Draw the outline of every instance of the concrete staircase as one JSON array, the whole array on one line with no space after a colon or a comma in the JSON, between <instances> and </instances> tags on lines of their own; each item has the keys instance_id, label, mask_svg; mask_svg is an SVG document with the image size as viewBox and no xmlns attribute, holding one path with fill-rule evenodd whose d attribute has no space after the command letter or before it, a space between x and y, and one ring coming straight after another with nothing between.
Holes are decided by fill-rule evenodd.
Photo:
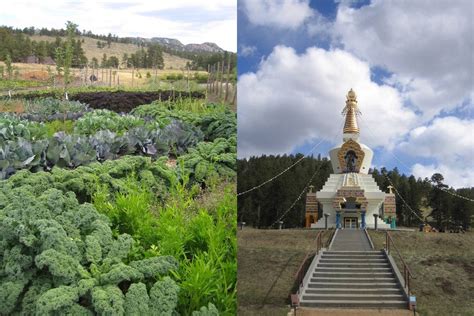
<instances>
[{"instance_id":1,"label":"concrete staircase","mask_svg":"<svg viewBox=\"0 0 474 316\"><path fill-rule=\"evenodd\" d=\"M299 302L301 307L353 308L388 308L407 309L408 305L405 293L399 282L395 271L396 267L393 268L384 251L373 251L364 230L338 230L331 245L330 249L322 252L314 260L306 274L304 283L299 295Z\"/></svg>"}]
</instances>

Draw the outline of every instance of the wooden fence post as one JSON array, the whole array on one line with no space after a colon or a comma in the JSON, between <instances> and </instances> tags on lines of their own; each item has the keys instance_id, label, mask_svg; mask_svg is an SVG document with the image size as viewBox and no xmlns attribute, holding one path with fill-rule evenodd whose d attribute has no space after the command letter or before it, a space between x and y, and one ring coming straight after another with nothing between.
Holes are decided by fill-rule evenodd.
<instances>
[{"instance_id":1,"label":"wooden fence post","mask_svg":"<svg viewBox=\"0 0 474 316\"><path fill-rule=\"evenodd\" d=\"M226 88L224 102L227 102L229 91L229 86L230 72L231 66L230 68L230 63L231 59L229 54L228 62L226 84Z\"/></svg>"},{"instance_id":2,"label":"wooden fence post","mask_svg":"<svg viewBox=\"0 0 474 316\"><path fill-rule=\"evenodd\" d=\"M219 99L220 100L222 100L223 89L224 77L224 68L225 62L223 59L221 66L220 84Z\"/></svg>"}]
</instances>

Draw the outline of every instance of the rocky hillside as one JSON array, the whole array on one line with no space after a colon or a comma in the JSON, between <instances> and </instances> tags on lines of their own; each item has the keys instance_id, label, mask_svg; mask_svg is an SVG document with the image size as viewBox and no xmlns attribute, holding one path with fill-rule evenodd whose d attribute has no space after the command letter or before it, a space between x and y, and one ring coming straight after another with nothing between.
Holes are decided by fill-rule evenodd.
<instances>
[{"instance_id":1,"label":"rocky hillside","mask_svg":"<svg viewBox=\"0 0 474 316\"><path fill-rule=\"evenodd\" d=\"M150 39L144 39L153 42L158 43L171 49L179 51L194 52L204 52L215 53L224 52L224 50L214 43L207 42L200 44L189 44L183 45L179 40L175 39L159 37L154 37Z\"/></svg>"}]
</instances>

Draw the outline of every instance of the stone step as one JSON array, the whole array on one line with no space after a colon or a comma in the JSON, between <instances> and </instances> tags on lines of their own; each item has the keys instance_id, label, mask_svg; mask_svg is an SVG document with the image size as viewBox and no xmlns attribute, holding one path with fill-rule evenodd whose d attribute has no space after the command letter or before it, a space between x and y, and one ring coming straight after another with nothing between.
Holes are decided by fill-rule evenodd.
<instances>
[{"instance_id":1,"label":"stone step","mask_svg":"<svg viewBox=\"0 0 474 316\"><path fill-rule=\"evenodd\" d=\"M351 267L356 268L372 268L370 267L377 268L385 268L390 267L389 263L388 262L384 262L380 263L379 262L375 263L371 262L359 263L337 263L331 262L329 263L325 262L321 262L323 263L318 263L317 267L343 267L347 268Z\"/></svg>"},{"instance_id":2,"label":"stone step","mask_svg":"<svg viewBox=\"0 0 474 316\"><path fill-rule=\"evenodd\" d=\"M335 277L333 278L350 277L364 278L377 277L393 277L393 273L391 271L389 272L319 272L319 271L313 273L313 277L317 278L321 277L326 278Z\"/></svg>"},{"instance_id":3,"label":"stone step","mask_svg":"<svg viewBox=\"0 0 474 316\"><path fill-rule=\"evenodd\" d=\"M396 282L396 281L395 277L391 276L393 277L369 277L365 278L361 277L360 278L350 277L324 277L312 278L311 277L310 282L317 282L336 283L340 282L349 283L370 283L374 282L383 283L387 283Z\"/></svg>"},{"instance_id":4,"label":"stone step","mask_svg":"<svg viewBox=\"0 0 474 316\"><path fill-rule=\"evenodd\" d=\"M381 287L377 288L373 288L369 289L363 288L364 289L354 288L309 288L305 290L305 294L355 294L359 293L366 294L403 294L402 290L398 288L386 288Z\"/></svg>"},{"instance_id":5,"label":"stone step","mask_svg":"<svg viewBox=\"0 0 474 316\"><path fill-rule=\"evenodd\" d=\"M380 268L376 267L363 268L359 268L351 267L353 268L337 267L316 267L314 271L315 272L392 272L392 269L389 267L384 267Z\"/></svg>"},{"instance_id":6,"label":"stone step","mask_svg":"<svg viewBox=\"0 0 474 316\"><path fill-rule=\"evenodd\" d=\"M331 307L354 308L397 308L406 309L408 304L407 301L402 300L384 301L374 300L376 301L372 301L360 300L362 301L354 300L305 300L300 302L300 306L305 307Z\"/></svg>"},{"instance_id":7,"label":"stone step","mask_svg":"<svg viewBox=\"0 0 474 316\"><path fill-rule=\"evenodd\" d=\"M404 296L400 294L320 294L316 295L306 294L302 296L302 300L334 300L332 301L341 300L367 301L401 301L405 300Z\"/></svg>"},{"instance_id":8,"label":"stone step","mask_svg":"<svg viewBox=\"0 0 474 316\"><path fill-rule=\"evenodd\" d=\"M380 254L383 252L379 251L344 251L346 250L338 251L334 251L328 250L330 251L324 251L323 254L337 254L356 255L365 255L376 254Z\"/></svg>"},{"instance_id":9,"label":"stone step","mask_svg":"<svg viewBox=\"0 0 474 316\"><path fill-rule=\"evenodd\" d=\"M363 263L367 262L372 263L382 263L387 262L389 261L385 258L346 258L348 259L342 258L331 258L329 259L325 258L321 258L319 262L322 263Z\"/></svg>"},{"instance_id":10,"label":"stone step","mask_svg":"<svg viewBox=\"0 0 474 316\"><path fill-rule=\"evenodd\" d=\"M356 254L358 255L342 254L324 254L320 257L323 259L363 259L367 258L372 259L383 259L387 258L383 255L381 254L372 254L362 255Z\"/></svg>"},{"instance_id":11,"label":"stone step","mask_svg":"<svg viewBox=\"0 0 474 316\"><path fill-rule=\"evenodd\" d=\"M359 289L390 288L399 289L399 284L396 282L372 282L368 283L364 282L346 282L344 280L337 282L322 282L324 281L311 282L308 284L308 288L335 288L350 289L354 288Z\"/></svg>"}]
</instances>

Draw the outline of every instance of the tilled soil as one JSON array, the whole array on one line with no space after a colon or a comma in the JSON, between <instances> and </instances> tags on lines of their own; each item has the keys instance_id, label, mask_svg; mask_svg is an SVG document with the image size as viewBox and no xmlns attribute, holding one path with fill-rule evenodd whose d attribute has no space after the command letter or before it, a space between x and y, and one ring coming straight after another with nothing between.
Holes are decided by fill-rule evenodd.
<instances>
[{"instance_id":1,"label":"tilled soil","mask_svg":"<svg viewBox=\"0 0 474 316\"><path fill-rule=\"evenodd\" d=\"M205 98L204 94L200 92L182 92L172 91L145 91L141 92L129 91L114 91L86 92L74 93L68 96L70 100L79 101L88 104L91 108L100 109L106 109L117 112L123 112L128 113L136 107L140 105L147 104L157 100L167 101L182 98ZM40 94L36 93L21 94L21 97L28 99L52 97L57 97L56 93L44 93Z\"/></svg>"}]
</instances>

